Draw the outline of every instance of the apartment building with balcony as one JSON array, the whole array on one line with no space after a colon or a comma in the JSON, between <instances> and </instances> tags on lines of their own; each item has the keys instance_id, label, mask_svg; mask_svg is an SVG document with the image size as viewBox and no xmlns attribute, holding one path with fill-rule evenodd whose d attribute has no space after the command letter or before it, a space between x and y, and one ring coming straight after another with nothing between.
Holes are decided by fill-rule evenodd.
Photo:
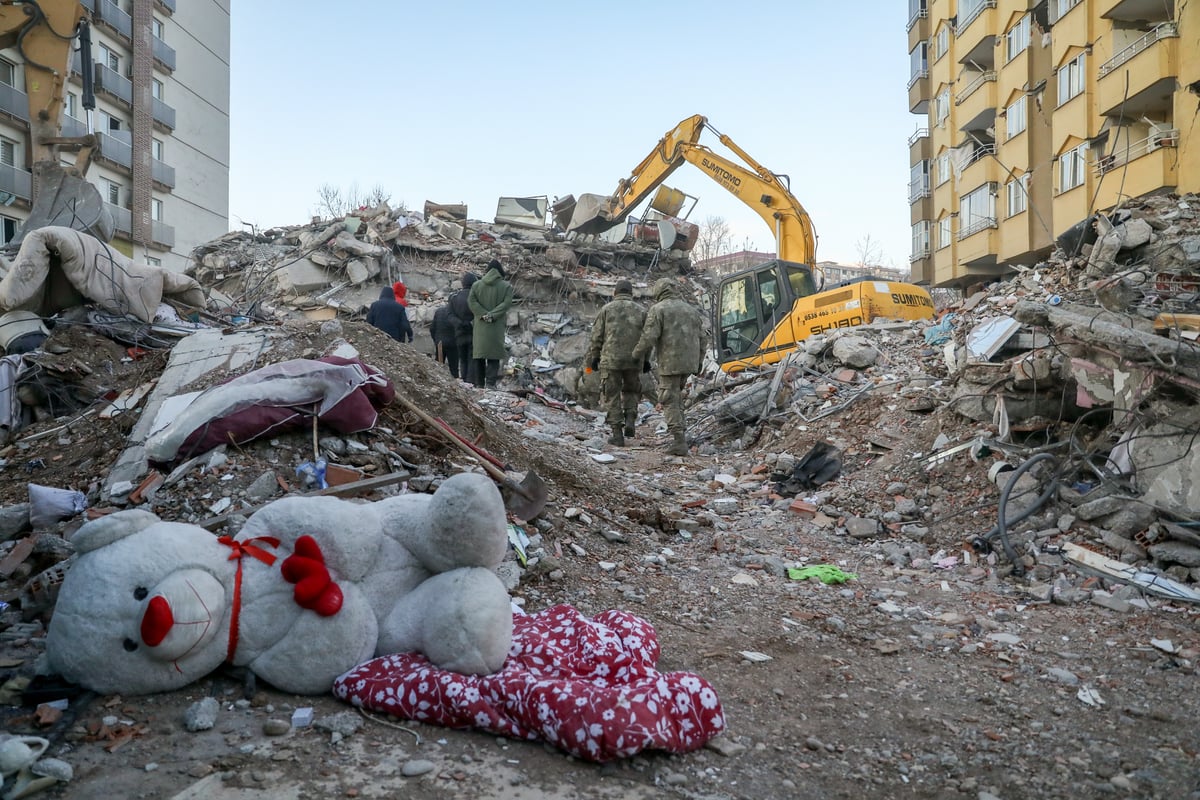
<instances>
[{"instance_id":1,"label":"apartment building with balcony","mask_svg":"<svg viewBox=\"0 0 1200 800\"><path fill-rule=\"evenodd\" d=\"M192 248L228 232L230 21L228 3L221 0L82 0L90 18L97 108L90 114L83 108L80 52L76 50L66 91L62 129L63 136L83 135L90 128L99 135L100 147L87 173L114 216L115 232L112 247L137 260L181 271L189 262ZM7 243L28 214L32 190L27 101L21 56L13 48L0 52L0 238ZM73 163L73 156L67 153L63 163Z\"/></svg>"},{"instance_id":2,"label":"apartment building with balcony","mask_svg":"<svg viewBox=\"0 0 1200 800\"><path fill-rule=\"evenodd\" d=\"M966 286L1039 261L1051 251L1055 238L1093 213L1110 210L1131 199L1160 191L1200 192L1200 129L1191 130L1200 88L1200 49L1185 44L1200 37L1200 6L1176 0L909 0L908 39L910 56L909 107L924 119L909 140L912 280L935 286Z\"/></svg>"}]
</instances>

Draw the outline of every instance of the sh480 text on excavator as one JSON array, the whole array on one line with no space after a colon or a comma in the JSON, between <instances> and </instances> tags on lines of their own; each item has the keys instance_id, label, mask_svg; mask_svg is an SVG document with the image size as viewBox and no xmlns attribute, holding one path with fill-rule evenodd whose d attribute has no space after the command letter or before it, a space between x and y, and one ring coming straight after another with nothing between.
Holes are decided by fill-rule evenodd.
<instances>
[{"instance_id":1,"label":"sh480 text on excavator","mask_svg":"<svg viewBox=\"0 0 1200 800\"><path fill-rule=\"evenodd\" d=\"M571 214L565 230L584 235L601 233L624 222L632 210L653 194L674 171L687 162L695 166L752 209L771 227L777 244L777 259L721 278L715 300L712 318L719 362L727 373L779 362L804 339L826 331L865 324L880 318L915 320L933 317L934 307L930 294L922 287L908 283L869 278L819 289L814 275L816 235L807 212L791 192L789 176L769 171L699 114L684 120L670 130L609 196L582 194L566 211ZM698 142L705 128L718 135L720 143L746 163L739 163Z\"/></svg>"}]
</instances>

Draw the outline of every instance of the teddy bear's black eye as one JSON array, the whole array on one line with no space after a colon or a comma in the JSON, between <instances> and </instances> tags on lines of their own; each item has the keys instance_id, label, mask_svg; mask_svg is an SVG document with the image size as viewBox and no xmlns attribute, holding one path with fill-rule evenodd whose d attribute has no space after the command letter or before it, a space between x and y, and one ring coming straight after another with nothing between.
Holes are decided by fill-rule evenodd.
<instances>
[{"instance_id":1,"label":"teddy bear's black eye","mask_svg":"<svg viewBox=\"0 0 1200 800\"><path fill-rule=\"evenodd\" d=\"M148 590L144 587L136 587L133 593L135 600L139 601L143 600L148 596Z\"/></svg>"},{"instance_id":2,"label":"teddy bear's black eye","mask_svg":"<svg viewBox=\"0 0 1200 800\"><path fill-rule=\"evenodd\" d=\"M123 647L127 652L131 652L135 651L138 647L137 643L132 640L133 639L126 638L123 643Z\"/></svg>"}]
</instances>

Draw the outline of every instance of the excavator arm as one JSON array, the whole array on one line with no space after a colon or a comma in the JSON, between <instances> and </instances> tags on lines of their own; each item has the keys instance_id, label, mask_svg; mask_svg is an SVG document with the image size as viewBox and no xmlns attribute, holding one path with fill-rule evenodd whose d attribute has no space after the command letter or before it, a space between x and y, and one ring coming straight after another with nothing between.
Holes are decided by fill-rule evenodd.
<instances>
[{"instance_id":1,"label":"excavator arm","mask_svg":"<svg viewBox=\"0 0 1200 800\"><path fill-rule=\"evenodd\" d=\"M779 259L810 265L815 257L816 237L810 217L790 191L786 176L773 173L760 164L727 136L719 132L701 115L695 115L682 121L664 136L628 176L620 181L616 191L586 212L577 211L569 229L583 233L598 233L624 221L630 212L646 199L676 170L686 162L694 165L752 209L771 227L776 239ZM706 128L718 136L721 143L739 156L749 168L698 143L700 136Z\"/></svg>"},{"instance_id":2,"label":"excavator arm","mask_svg":"<svg viewBox=\"0 0 1200 800\"><path fill-rule=\"evenodd\" d=\"M98 150L98 138L93 134L77 137L62 137L61 132L65 88L70 72L70 63L76 36L86 18L86 6L75 0L0 0L0 48L15 47L22 58L29 112L31 163L34 187L30 215L10 246L16 246L28 231L49 225L61 225L88 232L107 242L113 233L113 222L96 188L84 178L94 152ZM76 151L75 166L64 168L59 161L63 150Z\"/></svg>"}]
</instances>

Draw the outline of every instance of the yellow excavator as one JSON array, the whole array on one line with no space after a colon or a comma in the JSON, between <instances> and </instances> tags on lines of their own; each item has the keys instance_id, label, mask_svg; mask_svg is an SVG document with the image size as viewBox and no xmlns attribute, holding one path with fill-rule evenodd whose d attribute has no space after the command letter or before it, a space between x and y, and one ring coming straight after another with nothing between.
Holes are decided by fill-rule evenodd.
<instances>
[{"instance_id":1,"label":"yellow excavator","mask_svg":"<svg viewBox=\"0 0 1200 800\"><path fill-rule=\"evenodd\" d=\"M750 207L772 228L777 245L777 259L721 278L713 311L718 361L727 373L779 362L805 338L834 329L853 327L881 318L912 320L932 318L935 306L925 288L902 282L866 279L819 289L814 274L816 235L810 217L790 190L789 176L769 171L701 116L686 118L665 136L610 196L583 195L571 205L556 209L569 233L599 234L624 222L628 215L684 163L691 163ZM749 167L721 155L698 141L705 128L718 135L720 143L740 157ZM661 192L651 204L658 207Z\"/></svg>"},{"instance_id":2,"label":"yellow excavator","mask_svg":"<svg viewBox=\"0 0 1200 800\"><path fill-rule=\"evenodd\" d=\"M29 217L8 247L15 248L27 232L49 225L65 226L92 234L104 242L112 238L114 223L96 187L85 178L92 156L98 151L99 139L94 133L76 137L61 136L64 94L76 38L80 40L83 81L82 105L89 110L95 107L92 79L89 26L86 6L74 0L0 0L0 48L15 47L22 59L29 115L31 164L33 197ZM65 151L74 151L76 155L74 166L62 166L60 154Z\"/></svg>"}]
</instances>

